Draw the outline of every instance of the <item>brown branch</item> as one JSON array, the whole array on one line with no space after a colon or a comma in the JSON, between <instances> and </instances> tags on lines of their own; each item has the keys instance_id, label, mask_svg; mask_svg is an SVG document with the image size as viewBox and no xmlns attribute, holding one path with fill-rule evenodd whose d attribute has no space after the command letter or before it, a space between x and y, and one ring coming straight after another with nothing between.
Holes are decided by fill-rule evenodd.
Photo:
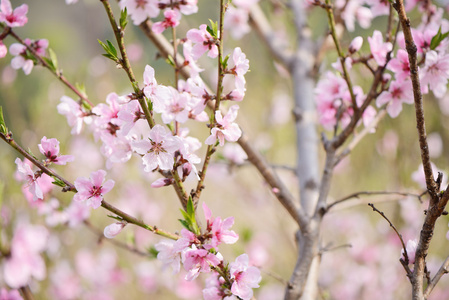
<instances>
[{"instance_id":1,"label":"brown branch","mask_svg":"<svg viewBox=\"0 0 449 300\"><path fill-rule=\"evenodd\" d=\"M427 299L432 291L443 275L449 273L449 256L448 256L443 263L440 268L430 282L424 292L424 298Z\"/></svg>"},{"instance_id":2,"label":"brown branch","mask_svg":"<svg viewBox=\"0 0 449 300\"><path fill-rule=\"evenodd\" d=\"M28 285L20 288L19 290L24 299L25 300L33 300L35 299L33 294L32 293Z\"/></svg>"}]
</instances>

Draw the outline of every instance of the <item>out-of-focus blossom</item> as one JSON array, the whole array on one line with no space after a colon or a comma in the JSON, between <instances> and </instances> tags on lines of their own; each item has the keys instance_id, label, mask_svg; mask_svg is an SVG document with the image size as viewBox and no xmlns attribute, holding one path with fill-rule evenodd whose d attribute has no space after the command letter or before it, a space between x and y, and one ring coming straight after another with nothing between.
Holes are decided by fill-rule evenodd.
<instances>
[{"instance_id":1,"label":"out-of-focus blossom","mask_svg":"<svg viewBox=\"0 0 449 300\"><path fill-rule=\"evenodd\" d=\"M258 268L249 265L249 258L247 254L243 254L236 258L235 262L230 264L230 271L231 277L234 281L231 288L232 293L237 296L244 300L248 300L252 298L253 294L253 288L259 287L259 283L262 279Z\"/></svg>"},{"instance_id":2,"label":"out-of-focus blossom","mask_svg":"<svg viewBox=\"0 0 449 300\"><path fill-rule=\"evenodd\" d=\"M176 10L168 10L164 11L164 17L165 17L163 21L157 22L153 24L152 29L155 33L160 34L166 29L170 27L176 27L180 24L181 14Z\"/></svg>"},{"instance_id":3,"label":"out-of-focus blossom","mask_svg":"<svg viewBox=\"0 0 449 300\"><path fill-rule=\"evenodd\" d=\"M26 46L25 46L21 44L15 43L11 45L9 50L11 54L15 56L12 60L11 63L12 68L17 70L18 69L22 69L25 74L29 75L33 69L34 63L31 59L26 58L25 53L26 55Z\"/></svg>"},{"instance_id":4,"label":"out-of-focus blossom","mask_svg":"<svg viewBox=\"0 0 449 300\"><path fill-rule=\"evenodd\" d=\"M28 5L24 4L18 7L13 10L11 4L9 0L1 0L0 7L0 22L5 22L7 26L12 27L19 27L23 26L27 23L28 19L27 19L26 15L28 11Z\"/></svg>"},{"instance_id":5,"label":"out-of-focus blossom","mask_svg":"<svg viewBox=\"0 0 449 300\"><path fill-rule=\"evenodd\" d=\"M104 232L104 236L107 238L113 238L121 232L126 225L128 223L124 222L116 222L105 227Z\"/></svg>"},{"instance_id":6,"label":"out-of-focus blossom","mask_svg":"<svg viewBox=\"0 0 449 300\"><path fill-rule=\"evenodd\" d=\"M90 178L80 177L74 181L75 186L78 192L74 195L73 200L76 201L83 202L85 201L87 206L90 206L95 209L100 206L104 196L107 193L112 189L115 183L114 181L110 179L105 182L104 181L107 172L103 170L99 170L91 173Z\"/></svg>"},{"instance_id":7,"label":"out-of-focus blossom","mask_svg":"<svg viewBox=\"0 0 449 300\"><path fill-rule=\"evenodd\" d=\"M404 81L408 79L410 75L410 67L409 62L408 55L406 51L400 48L397 52L396 57L392 59L391 60L387 66L387 69L391 70L394 74L397 81Z\"/></svg>"},{"instance_id":8,"label":"out-of-focus blossom","mask_svg":"<svg viewBox=\"0 0 449 300\"><path fill-rule=\"evenodd\" d=\"M126 6L129 15L130 15L134 25L138 25L145 21L148 18L153 18L158 16L160 11L158 4L159 0L147 0L143 1L139 0L123 0L119 2L120 10L124 10Z\"/></svg>"},{"instance_id":9,"label":"out-of-focus blossom","mask_svg":"<svg viewBox=\"0 0 449 300\"><path fill-rule=\"evenodd\" d=\"M349 46L349 51L351 54L356 52L359 51L363 43L363 38L360 36L356 36L352 41Z\"/></svg>"},{"instance_id":10,"label":"out-of-focus blossom","mask_svg":"<svg viewBox=\"0 0 449 300\"><path fill-rule=\"evenodd\" d=\"M245 90L245 85L246 81L244 75L248 72L249 68L249 61L246 57L245 53L243 53L240 47L236 47L233 52L232 59L234 63L234 67L230 69L231 73L235 75L235 85L238 90Z\"/></svg>"},{"instance_id":11,"label":"out-of-focus blossom","mask_svg":"<svg viewBox=\"0 0 449 300\"><path fill-rule=\"evenodd\" d=\"M0 300L23 300L18 290L11 290L9 291L4 288L3 287L0 291Z\"/></svg>"},{"instance_id":12,"label":"out-of-focus blossom","mask_svg":"<svg viewBox=\"0 0 449 300\"><path fill-rule=\"evenodd\" d=\"M356 20L360 26L365 29L371 26L371 20L374 18L370 9L362 5L361 1L357 0L351 0L349 1L337 1L335 5L339 8L344 8L342 15L342 19L344 20L347 30L351 32L355 30L355 26Z\"/></svg>"},{"instance_id":13,"label":"out-of-focus blossom","mask_svg":"<svg viewBox=\"0 0 449 300\"><path fill-rule=\"evenodd\" d=\"M436 97L440 98L444 96L447 90L447 82L449 78L449 55L447 54L438 53L435 51L430 51L426 53L426 59L424 68L422 68L420 73L421 85L423 93L427 93L430 89Z\"/></svg>"},{"instance_id":14,"label":"out-of-focus blossom","mask_svg":"<svg viewBox=\"0 0 449 300\"><path fill-rule=\"evenodd\" d=\"M40 255L46 248L49 234L46 228L41 226L25 225L20 225L15 232L11 244L11 254L5 260L3 266L3 277L6 284L12 288L19 288L27 285L32 277L38 280L43 280L46 275L46 269L44 260Z\"/></svg>"},{"instance_id":15,"label":"out-of-focus blossom","mask_svg":"<svg viewBox=\"0 0 449 300\"><path fill-rule=\"evenodd\" d=\"M174 5L173 9L179 10L182 14L186 15L190 15L195 13L199 10L197 4L198 0L184 0L182 1L173 1L177 5ZM159 0L159 7L164 8L168 7L172 7L172 0Z\"/></svg>"},{"instance_id":16,"label":"out-of-focus blossom","mask_svg":"<svg viewBox=\"0 0 449 300\"><path fill-rule=\"evenodd\" d=\"M7 48L1 40L0 41L0 58L2 58L6 56L8 50L7 49Z\"/></svg>"},{"instance_id":17,"label":"out-of-focus blossom","mask_svg":"<svg viewBox=\"0 0 449 300\"><path fill-rule=\"evenodd\" d=\"M72 228L77 226L83 223L83 221L88 219L90 215L90 211L91 211L88 207L82 203L74 201L72 201L70 205L65 209L65 211L67 215L68 222L68 226Z\"/></svg>"},{"instance_id":18,"label":"out-of-focus blossom","mask_svg":"<svg viewBox=\"0 0 449 300\"><path fill-rule=\"evenodd\" d=\"M235 144L226 144L223 148L223 156L227 159L234 164L239 165L243 164L247 158L248 158L246 153L239 145Z\"/></svg>"},{"instance_id":19,"label":"out-of-focus blossom","mask_svg":"<svg viewBox=\"0 0 449 300\"><path fill-rule=\"evenodd\" d=\"M163 267L167 267L169 266L173 269L173 274L178 273L180 270L181 257L180 252L175 249L175 244L176 242L172 240L162 240L157 245L156 243L155 248L158 252L157 259L163 262Z\"/></svg>"},{"instance_id":20,"label":"out-of-focus blossom","mask_svg":"<svg viewBox=\"0 0 449 300\"><path fill-rule=\"evenodd\" d=\"M229 31L232 37L237 40L240 39L251 30L251 28L248 23L249 18L248 11L244 9L233 7L235 6L229 6L225 13L224 24L224 29Z\"/></svg>"},{"instance_id":21,"label":"out-of-focus blossom","mask_svg":"<svg viewBox=\"0 0 449 300\"><path fill-rule=\"evenodd\" d=\"M79 299L81 295L82 289L80 279L76 273L72 270L67 261L61 261L50 271L50 277L52 284L50 290L54 297L54 299L64 300L68 300Z\"/></svg>"},{"instance_id":22,"label":"out-of-focus blossom","mask_svg":"<svg viewBox=\"0 0 449 300\"><path fill-rule=\"evenodd\" d=\"M44 136L41 140L41 144L38 144L39 149L42 154L46 156L46 162L49 163L54 163L60 165L64 165L68 162L70 162L74 161L74 157L71 155L59 155L59 146L60 142L56 139L54 138L48 139Z\"/></svg>"},{"instance_id":23,"label":"out-of-focus blossom","mask_svg":"<svg viewBox=\"0 0 449 300\"><path fill-rule=\"evenodd\" d=\"M236 105L232 105L229 109L226 115L223 117L220 111L216 111L215 114L216 126L212 128L210 136L206 139L205 144L211 145L215 143L218 138L220 146L224 145L225 138L227 141L234 142L238 140L241 136L242 132L238 125L234 122L236 118L239 107Z\"/></svg>"},{"instance_id":24,"label":"out-of-focus blossom","mask_svg":"<svg viewBox=\"0 0 449 300\"><path fill-rule=\"evenodd\" d=\"M27 164L23 162L18 158L16 158L15 163L17 164L18 172L20 175L27 183L26 187L27 187L29 191L33 196L33 201L42 200L43 198L43 192L37 180L38 178L31 169L30 165Z\"/></svg>"}]
</instances>

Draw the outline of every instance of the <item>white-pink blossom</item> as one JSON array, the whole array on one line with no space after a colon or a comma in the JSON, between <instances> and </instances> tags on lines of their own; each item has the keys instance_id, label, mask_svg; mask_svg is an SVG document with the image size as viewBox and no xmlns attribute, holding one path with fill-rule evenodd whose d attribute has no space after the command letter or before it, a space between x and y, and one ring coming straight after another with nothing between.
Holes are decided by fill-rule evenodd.
<instances>
[{"instance_id":1,"label":"white-pink blossom","mask_svg":"<svg viewBox=\"0 0 449 300\"><path fill-rule=\"evenodd\" d=\"M70 155L59 155L59 146L60 142L55 138L48 139L44 136L41 140L41 144L38 144L39 149L42 154L46 156L46 162L49 163L54 163L60 165L64 165L68 162L70 162L74 161L74 156Z\"/></svg>"},{"instance_id":2,"label":"white-pink blossom","mask_svg":"<svg viewBox=\"0 0 449 300\"><path fill-rule=\"evenodd\" d=\"M406 246L407 255L409 260L409 264L414 264L415 262L415 256L418 243L416 239L412 240L408 240ZM401 256L404 257L404 249L402 249L401 252Z\"/></svg>"},{"instance_id":3,"label":"white-pink blossom","mask_svg":"<svg viewBox=\"0 0 449 300\"><path fill-rule=\"evenodd\" d=\"M37 180L38 178L31 169L30 165L21 161L19 158L16 158L15 163L17 164L17 168L18 172L22 178L24 180L27 182L26 186L31 194L33 195L33 201L42 200L43 198L43 192Z\"/></svg>"},{"instance_id":4,"label":"white-pink blossom","mask_svg":"<svg viewBox=\"0 0 449 300\"><path fill-rule=\"evenodd\" d=\"M11 54L15 56L11 61L11 67L14 69L22 69L25 74L28 75L30 74L34 66L34 62L32 60L25 57L26 50L26 46L18 43L15 43L11 45L9 50Z\"/></svg>"},{"instance_id":5,"label":"white-pink blossom","mask_svg":"<svg viewBox=\"0 0 449 300\"><path fill-rule=\"evenodd\" d=\"M1 0L0 7L0 22L5 22L7 26L12 27L19 27L23 26L27 23L28 19L27 19L26 15L28 11L28 6L27 4L23 4L13 10L11 4L9 0Z\"/></svg>"},{"instance_id":6,"label":"white-pink blossom","mask_svg":"<svg viewBox=\"0 0 449 300\"><path fill-rule=\"evenodd\" d=\"M251 28L248 23L249 17L248 11L245 9L237 8L233 6L229 6L225 13L224 24L224 29L230 32L231 36L236 40L240 39L251 30Z\"/></svg>"},{"instance_id":7,"label":"white-pink blossom","mask_svg":"<svg viewBox=\"0 0 449 300\"><path fill-rule=\"evenodd\" d=\"M162 125L156 124L150 131L147 138L131 142L132 149L139 154L143 155L142 159L145 166L145 171L150 172L158 167L163 170L170 170L173 168L174 160L174 152L179 149L178 140L174 139L171 133L165 129Z\"/></svg>"},{"instance_id":8,"label":"white-pink blossom","mask_svg":"<svg viewBox=\"0 0 449 300\"><path fill-rule=\"evenodd\" d=\"M218 56L218 47L215 38L211 36L211 35L207 30L207 25L203 24L197 29L190 29L186 35L188 40L192 41L194 45L193 44L192 51L192 57L197 61L204 53L208 52L208 57L214 58Z\"/></svg>"},{"instance_id":9,"label":"white-pink blossom","mask_svg":"<svg viewBox=\"0 0 449 300\"><path fill-rule=\"evenodd\" d=\"M392 59L391 60L387 66L387 70L388 69L393 72L397 81L404 81L409 78L410 74L410 68L408 55L406 51L400 48L397 52L396 57Z\"/></svg>"},{"instance_id":10,"label":"white-pink blossom","mask_svg":"<svg viewBox=\"0 0 449 300\"><path fill-rule=\"evenodd\" d=\"M77 178L74 183L77 191L73 198L74 201L84 202L85 200L87 206L90 206L95 209L100 206L104 196L107 193L112 189L115 183L114 181L110 179L105 182L106 171L102 170L99 170L91 173L90 178L82 177Z\"/></svg>"},{"instance_id":11,"label":"white-pink blossom","mask_svg":"<svg viewBox=\"0 0 449 300\"><path fill-rule=\"evenodd\" d=\"M433 50L426 53L426 59L424 68L420 69L420 76L422 88L423 93L427 93L430 89L436 97L440 98L443 97L447 90L447 82L449 78L449 54L439 53Z\"/></svg>"},{"instance_id":12,"label":"white-pink blossom","mask_svg":"<svg viewBox=\"0 0 449 300\"><path fill-rule=\"evenodd\" d=\"M83 111L80 104L67 96L62 96L60 100L61 102L57 107L58 113L66 116L68 124L72 127L71 134L78 134L81 132L84 122L89 122L90 120Z\"/></svg>"},{"instance_id":13,"label":"white-pink blossom","mask_svg":"<svg viewBox=\"0 0 449 300\"><path fill-rule=\"evenodd\" d=\"M235 243L239 237L234 231L228 230L233 226L234 222L234 217L229 217L223 220L219 217L212 219L212 214L210 210L207 206L205 202L203 202L203 209L207 223L207 230L211 236L211 240L210 245L215 248L222 243L231 244Z\"/></svg>"},{"instance_id":14,"label":"white-pink blossom","mask_svg":"<svg viewBox=\"0 0 449 300\"><path fill-rule=\"evenodd\" d=\"M185 257L183 263L185 269L188 273L185 278L185 279L189 281L193 280L198 277L200 273L205 272L203 273L211 272L211 267L215 267L222 262L223 258L220 253L215 253L217 254L212 253L205 249L197 249L195 245L192 245L191 249L185 252Z\"/></svg>"},{"instance_id":15,"label":"white-pink blossom","mask_svg":"<svg viewBox=\"0 0 449 300\"><path fill-rule=\"evenodd\" d=\"M231 73L235 75L235 85L238 90L245 90L245 85L246 81L244 75L248 72L249 68L249 61L246 57L245 53L243 53L240 47L236 47L233 52L232 59L234 63L234 67L230 69Z\"/></svg>"},{"instance_id":16,"label":"white-pink blossom","mask_svg":"<svg viewBox=\"0 0 449 300\"><path fill-rule=\"evenodd\" d=\"M245 300L251 299L253 295L253 288L259 287L259 282L262 280L259 269L253 266L249 266L249 258L247 254L243 254L236 258L235 262L230 264L230 269L231 279L234 280L232 284L231 291L233 294Z\"/></svg>"},{"instance_id":17,"label":"white-pink blossom","mask_svg":"<svg viewBox=\"0 0 449 300\"><path fill-rule=\"evenodd\" d=\"M388 114L393 118L397 117L402 110L402 103L413 104L414 101L413 98L412 86L411 81L407 80L402 82L396 81L391 82L390 86L388 91L385 91L380 94L376 101L377 108L389 103L387 109Z\"/></svg>"},{"instance_id":18,"label":"white-pink blossom","mask_svg":"<svg viewBox=\"0 0 449 300\"><path fill-rule=\"evenodd\" d=\"M6 56L8 50L7 49L7 48L1 40L0 41L0 58L2 58Z\"/></svg>"},{"instance_id":19,"label":"white-pink blossom","mask_svg":"<svg viewBox=\"0 0 449 300\"><path fill-rule=\"evenodd\" d=\"M153 18L158 16L160 11L158 4L158 0L123 0L119 2L120 9L122 10L126 7L129 15L130 15L134 25L138 25L145 21L148 18Z\"/></svg>"},{"instance_id":20,"label":"white-pink blossom","mask_svg":"<svg viewBox=\"0 0 449 300\"><path fill-rule=\"evenodd\" d=\"M351 42L349 46L349 51L351 54L356 52L359 51L363 43L363 38L360 36L356 36Z\"/></svg>"},{"instance_id":21,"label":"white-pink blossom","mask_svg":"<svg viewBox=\"0 0 449 300\"><path fill-rule=\"evenodd\" d=\"M220 146L224 145L225 138L227 141L234 142L238 140L241 136L242 132L238 125L234 122L237 116L238 109L239 109L238 105L232 105L229 109L226 115L223 117L220 111L216 111L215 114L216 125L212 128L210 136L206 139L205 144L211 145L215 143L218 138Z\"/></svg>"},{"instance_id":22,"label":"white-pink blossom","mask_svg":"<svg viewBox=\"0 0 449 300\"><path fill-rule=\"evenodd\" d=\"M0 291L0 300L23 300L18 290L14 289L15 290L6 290L6 288L2 288Z\"/></svg>"},{"instance_id":23,"label":"white-pink blossom","mask_svg":"<svg viewBox=\"0 0 449 300\"><path fill-rule=\"evenodd\" d=\"M171 240L162 240L162 241L155 245L155 248L158 252L157 259L161 261L162 261L163 265L164 268L169 266L173 269L173 274L177 273L180 271L180 267L181 259L180 251L177 251L175 247L175 241Z\"/></svg>"}]
</instances>

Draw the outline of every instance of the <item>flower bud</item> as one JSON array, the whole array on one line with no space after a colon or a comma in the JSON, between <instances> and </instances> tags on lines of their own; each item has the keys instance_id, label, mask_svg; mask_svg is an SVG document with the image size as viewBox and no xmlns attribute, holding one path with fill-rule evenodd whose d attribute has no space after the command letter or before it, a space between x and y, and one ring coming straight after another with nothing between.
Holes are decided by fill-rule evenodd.
<instances>
[{"instance_id":1,"label":"flower bud","mask_svg":"<svg viewBox=\"0 0 449 300\"><path fill-rule=\"evenodd\" d=\"M111 224L104 228L104 236L107 238L113 238L120 233L127 223L125 222L118 222Z\"/></svg>"},{"instance_id":2,"label":"flower bud","mask_svg":"<svg viewBox=\"0 0 449 300\"><path fill-rule=\"evenodd\" d=\"M361 36L357 36L357 37L353 39L349 47L349 53L352 54L358 51L361 47L363 43L363 38Z\"/></svg>"}]
</instances>

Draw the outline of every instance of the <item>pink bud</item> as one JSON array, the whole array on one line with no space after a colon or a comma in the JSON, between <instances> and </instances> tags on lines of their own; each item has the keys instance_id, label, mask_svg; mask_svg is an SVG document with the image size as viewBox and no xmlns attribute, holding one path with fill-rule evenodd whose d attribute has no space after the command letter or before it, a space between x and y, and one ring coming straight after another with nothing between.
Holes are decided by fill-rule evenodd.
<instances>
[{"instance_id":1,"label":"pink bud","mask_svg":"<svg viewBox=\"0 0 449 300\"><path fill-rule=\"evenodd\" d=\"M174 183L174 180L171 178L161 178L155 181L151 184L151 187L156 188L158 188L170 185Z\"/></svg>"},{"instance_id":2,"label":"pink bud","mask_svg":"<svg viewBox=\"0 0 449 300\"><path fill-rule=\"evenodd\" d=\"M363 38L361 36L357 36L357 37L353 39L349 47L349 52L352 54L358 51L361 47L363 43Z\"/></svg>"},{"instance_id":3,"label":"pink bud","mask_svg":"<svg viewBox=\"0 0 449 300\"><path fill-rule=\"evenodd\" d=\"M111 224L104 228L104 236L107 238L113 238L120 233L127 223L125 222L118 222Z\"/></svg>"},{"instance_id":4,"label":"pink bud","mask_svg":"<svg viewBox=\"0 0 449 300\"><path fill-rule=\"evenodd\" d=\"M7 52L7 47L2 43L4 42L0 41L0 58L2 58L6 56Z\"/></svg>"}]
</instances>

